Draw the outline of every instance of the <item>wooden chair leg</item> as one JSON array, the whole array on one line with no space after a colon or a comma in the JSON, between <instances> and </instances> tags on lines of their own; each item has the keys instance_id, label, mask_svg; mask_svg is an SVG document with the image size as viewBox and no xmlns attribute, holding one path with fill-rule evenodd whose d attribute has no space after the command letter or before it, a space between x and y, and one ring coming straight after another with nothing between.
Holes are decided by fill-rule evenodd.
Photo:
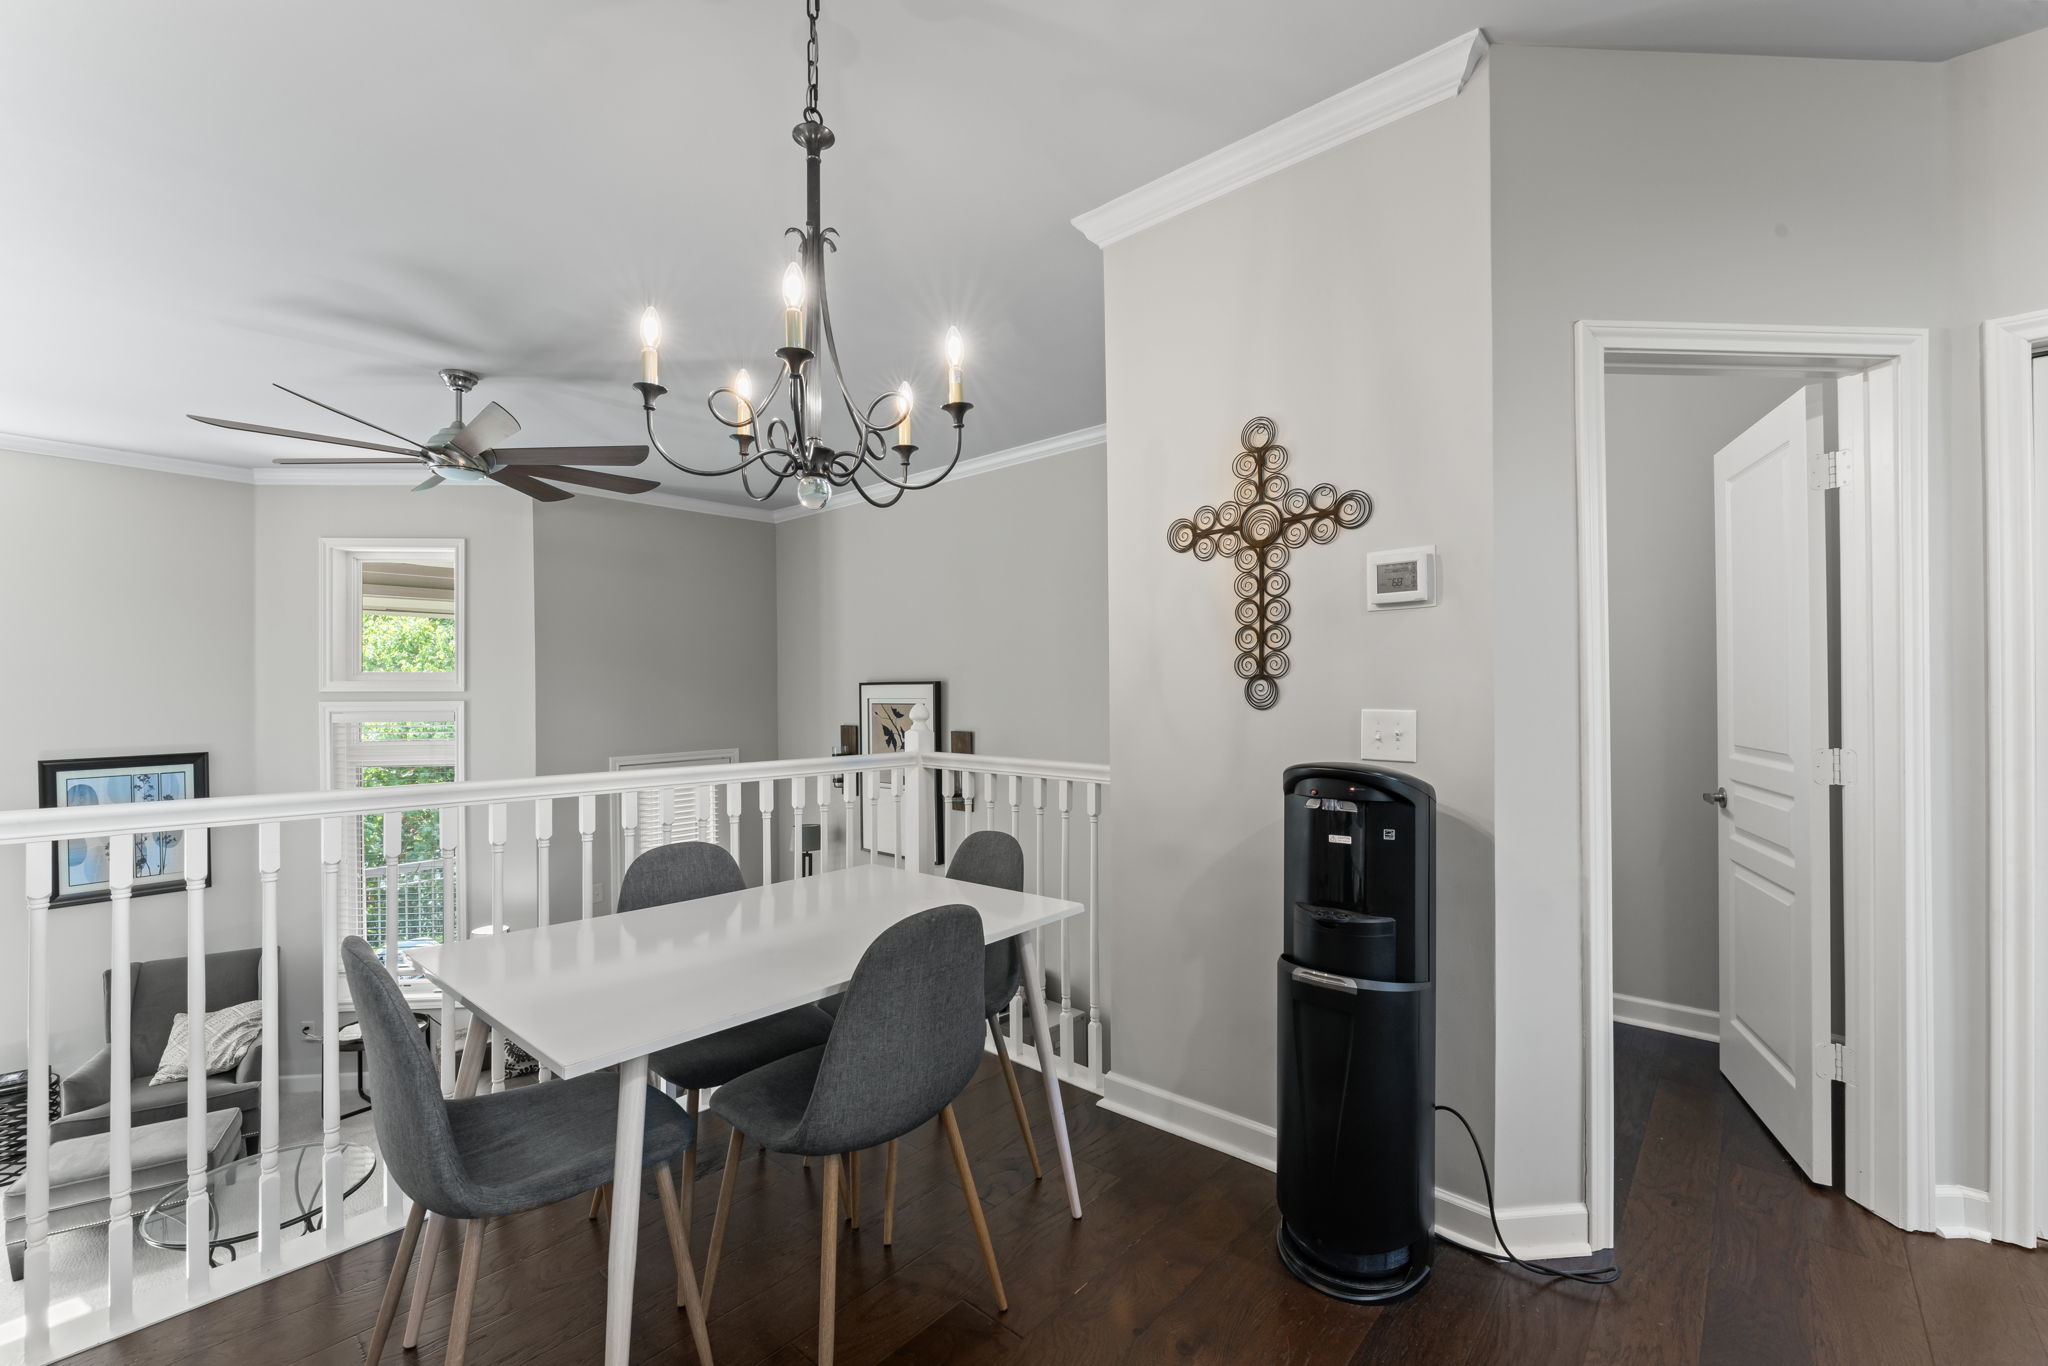
<instances>
[{"instance_id":1,"label":"wooden chair leg","mask_svg":"<svg viewBox=\"0 0 2048 1366\"><path fill-rule=\"evenodd\" d=\"M396 1317L397 1309L419 1237L426 1212L423 1206L415 1202L408 1216L387 1283L366 1358L367 1362L374 1363L380 1358Z\"/></svg>"},{"instance_id":2,"label":"wooden chair leg","mask_svg":"<svg viewBox=\"0 0 2048 1366\"><path fill-rule=\"evenodd\" d=\"M887 1247L893 1244L893 1213L898 1170L898 1140L892 1140L887 1144L884 1189L884 1208L883 1245Z\"/></svg>"},{"instance_id":3,"label":"wooden chair leg","mask_svg":"<svg viewBox=\"0 0 2048 1366\"><path fill-rule=\"evenodd\" d=\"M430 1214L426 1222L419 1272L415 1279L413 1296L401 1341L402 1348L408 1351L416 1349L431 1293L431 1288L437 1269L441 1243L451 1221L439 1214Z\"/></svg>"},{"instance_id":4,"label":"wooden chair leg","mask_svg":"<svg viewBox=\"0 0 2048 1366\"><path fill-rule=\"evenodd\" d=\"M686 1109L692 1120L692 1140L684 1156L680 1192L680 1212L686 1234L693 1224L694 1192L696 1181L699 1149L697 1126L700 1119L698 1089L688 1089Z\"/></svg>"},{"instance_id":5,"label":"wooden chair leg","mask_svg":"<svg viewBox=\"0 0 2048 1366\"><path fill-rule=\"evenodd\" d=\"M461 1366L465 1358L486 1220L468 1220L463 1227L463 1244L447 1345L444 1358L446 1366Z\"/></svg>"},{"instance_id":6,"label":"wooden chair leg","mask_svg":"<svg viewBox=\"0 0 2048 1366\"><path fill-rule=\"evenodd\" d=\"M734 1130L729 1140L704 1275L701 1300L707 1314L715 1284L739 1162L743 1152L745 1139L741 1132Z\"/></svg>"},{"instance_id":7,"label":"wooden chair leg","mask_svg":"<svg viewBox=\"0 0 2048 1366\"><path fill-rule=\"evenodd\" d=\"M835 1346L837 1249L839 1234L839 1188L840 1162L835 1158L824 1161L824 1184L821 1229L818 1343L817 1366L832 1366Z\"/></svg>"},{"instance_id":8,"label":"wooden chair leg","mask_svg":"<svg viewBox=\"0 0 2048 1366\"><path fill-rule=\"evenodd\" d=\"M712 1354L703 1304L700 1298L696 1272L690 1255L687 1228L682 1219L676 1188L667 1163L657 1165L656 1179L677 1276L677 1303L687 1311L699 1362L704 1366L712 1366Z\"/></svg>"},{"instance_id":9,"label":"wooden chair leg","mask_svg":"<svg viewBox=\"0 0 2048 1366\"><path fill-rule=\"evenodd\" d=\"M1034 1180L1042 1180L1043 1173L1019 1082L1010 1055L993 1017L987 1021L995 1046L995 1051L1009 1094L1012 1106L1034 1175Z\"/></svg>"},{"instance_id":10,"label":"wooden chair leg","mask_svg":"<svg viewBox=\"0 0 2048 1366\"><path fill-rule=\"evenodd\" d=\"M602 1217L608 1209L611 1186L607 1182L592 1192L588 1215L590 1220L595 1221Z\"/></svg>"},{"instance_id":11,"label":"wooden chair leg","mask_svg":"<svg viewBox=\"0 0 2048 1366\"><path fill-rule=\"evenodd\" d=\"M941 1119L952 1153L956 1169L985 1266L994 1292L998 1310L1006 1312L1008 1307L995 1254L953 1109L950 1104L941 1111Z\"/></svg>"}]
</instances>

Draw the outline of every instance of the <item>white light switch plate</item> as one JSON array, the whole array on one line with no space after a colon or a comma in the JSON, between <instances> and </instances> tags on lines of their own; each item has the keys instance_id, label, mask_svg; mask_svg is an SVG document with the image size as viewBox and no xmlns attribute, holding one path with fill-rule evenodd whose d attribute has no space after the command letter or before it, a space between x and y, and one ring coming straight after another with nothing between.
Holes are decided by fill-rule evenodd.
<instances>
[{"instance_id":1,"label":"white light switch plate","mask_svg":"<svg viewBox=\"0 0 2048 1366\"><path fill-rule=\"evenodd\" d=\"M1416 712L1412 710L1368 710L1361 711L1361 756L1365 761L1417 762Z\"/></svg>"}]
</instances>

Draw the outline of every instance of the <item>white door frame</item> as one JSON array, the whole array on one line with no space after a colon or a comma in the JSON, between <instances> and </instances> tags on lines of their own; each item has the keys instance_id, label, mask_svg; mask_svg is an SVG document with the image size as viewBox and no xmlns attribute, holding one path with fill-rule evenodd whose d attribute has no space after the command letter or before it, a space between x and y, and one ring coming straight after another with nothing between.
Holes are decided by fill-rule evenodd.
<instances>
[{"instance_id":1,"label":"white door frame","mask_svg":"<svg viewBox=\"0 0 2048 1366\"><path fill-rule=\"evenodd\" d=\"M1856 754L1854 780L1844 791L1846 1017L1852 1048L1844 1186L1850 1196L1905 1229L1932 1227L1931 995L1933 877L1928 455L1929 340L1926 330L1582 321L1574 328L1582 791L1581 912L1585 992L1585 1182L1590 1246L1613 1247L1615 1221L1612 953L1613 865L1611 692L1608 606L1606 376L1610 362L1621 357L1679 372L1811 365L1817 373L1894 362L1871 381L1871 432L1859 443L1841 499L1843 748Z\"/></svg>"},{"instance_id":2,"label":"white door frame","mask_svg":"<svg viewBox=\"0 0 2048 1366\"><path fill-rule=\"evenodd\" d=\"M2035 350L2048 342L2048 310L1988 321L1982 328L1989 670L1989 855L1990 1159L1988 1189L1991 1237L2029 1247L2048 1226L2048 1152L2037 1146L2048 1142L2048 1089L2035 1085L2036 1060L2048 1056L2039 1006L2048 987L2048 936L2034 933L2043 916L2043 860L2048 857L2048 836L2041 830L2043 762L2039 747L2048 736L2037 658L2044 607L2048 605L2033 544L2045 531L2035 505L2040 493L2033 370Z\"/></svg>"}]
</instances>

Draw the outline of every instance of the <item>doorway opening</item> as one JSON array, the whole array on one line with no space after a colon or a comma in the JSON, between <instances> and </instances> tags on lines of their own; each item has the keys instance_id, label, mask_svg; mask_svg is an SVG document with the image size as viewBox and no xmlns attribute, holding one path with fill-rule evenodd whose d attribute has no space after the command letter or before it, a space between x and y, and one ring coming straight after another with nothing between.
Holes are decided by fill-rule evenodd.
<instances>
[{"instance_id":1,"label":"doorway opening","mask_svg":"<svg viewBox=\"0 0 2048 1366\"><path fill-rule=\"evenodd\" d=\"M1803 1171L1903 1228L1929 1227L1931 1115L1927 1104L1930 860L1926 558L1926 334L1916 331L1580 323L1578 422L1588 1233L1595 1249L1614 1245L1614 1020L1631 1018L1716 1040L1722 1072ZM1691 450L1655 449L1645 425L1682 423L1692 410Z\"/></svg>"}]
</instances>

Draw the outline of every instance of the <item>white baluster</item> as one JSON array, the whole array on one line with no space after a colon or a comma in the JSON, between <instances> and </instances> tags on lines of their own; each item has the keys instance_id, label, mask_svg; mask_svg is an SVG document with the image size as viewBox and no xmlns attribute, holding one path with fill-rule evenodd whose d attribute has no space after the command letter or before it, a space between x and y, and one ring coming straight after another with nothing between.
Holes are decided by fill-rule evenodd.
<instances>
[{"instance_id":1,"label":"white baluster","mask_svg":"<svg viewBox=\"0 0 2048 1366\"><path fill-rule=\"evenodd\" d=\"M322 1165L322 1199L325 1243L331 1254L345 1248L343 1198L347 1183L340 1145L339 987L341 970L339 958L339 892L345 828L342 817L323 817L319 827L321 874L320 933L321 1012L320 1017ZM204 1214L196 1225L188 1199L187 1228L203 1225ZM188 1262L193 1260L191 1248L203 1240L188 1239ZM194 1184L203 1187L203 1177Z\"/></svg>"},{"instance_id":2,"label":"white baluster","mask_svg":"<svg viewBox=\"0 0 2048 1366\"><path fill-rule=\"evenodd\" d=\"M182 840L185 863L186 913L186 1012L188 1021L203 1018L205 1011L205 885L210 872L210 830L199 828L184 830ZM189 1067L186 1085L186 1196L185 1217L188 1228L207 1227L209 1216L206 1076L203 1067ZM210 1289L210 1247L208 1240L188 1238L185 1258L188 1299L195 1303L208 1297Z\"/></svg>"},{"instance_id":3,"label":"white baluster","mask_svg":"<svg viewBox=\"0 0 2048 1366\"><path fill-rule=\"evenodd\" d=\"M1074 1014L1073 1001L1073 975L1069 950L1068 919L1062 919L1058 924L1058 948L1062 998L1060 1006L1058 1043L1063 1074L1070 1074L1075 1066ZM1090 821L1091 882L1087 914L1092 915L1094 892L1092 881L1094 870L1093 859L1095 830L1095 784L1087 784Z\"/></svg>"},{"instance_id":4,"label":"white baluster","mask_svg":"<svg viewBox=\"0 0 2048 1366\"><path fill-rule=\"evenodd\" d=\"M551 923L551 844L554 811L552 798L539 798L533 802L535 840L536 880L536 927L544 928ZM552 1076L547 1068L541 1066L536 1075L537 1082L546 1082Z\"/></svg>"},{"instance_id":5,"label":"white baluster","mask_svg":"<svg viewBox=\"0 0 2048 1366\"><path fill-rule=\"evenodd\" d=\"M640 794L636 790L619 793L619 818L621 830L621 866L612 870L609 889L611 910L617 911L618 894L623 885L624 876L641 851L638 838L638 829L640 821Z\"/></svg>"},{"instance_id":6,"label":"white baluster","mask_svg":"<svg viewBox=\"0 0 2048 1366\"><path fill-rule=\"evenodd\" d=\"M1099 888L1099 820L1101 783L1091 783L1086 797L1089 820L1089 860L1087 922L1089 969L1088 1007L1089 1017L1087 1060L1094 1089L1100 1094L1103 1077L1103 1064L1100 1001L1102 993L1098 931L1100 921Z\"/></svg>"},{"instance_id":7,"label":"white baluster","mask_svg":"<svg viewBox=\"0 0 2048 1366\"><path fill-rule=\"evenodd\" d=\"M1032 780L1033 786L1034 830L1033 853L1033 870L1031 890L1034 895L1042 894L1043 880L1044 825L1045 815L1045 778L1035 776Z\"/></svg>"},{"instance_id":8,"label":"white baluster","mask_svg":"<svg viewBox=\"0 0 2048 1366\"><path fill-rule=\"evenodd\" d=\"M577 797L578 827L581 845L581 890L580 895L581 917L585 922L592 918L594 911L594 835L596 827L596 795L586 794Z\"/></svg>"},{"instance_id":9,"label":"white baluster","mask_svg":"<svg viewBox=\"0 0 2048 1366\"><path fill-rule=\"evenodd\" d=\"M133 834L116 834L109 839L110 954L109 1033L111 1048L108 1162L107 1286L110 1330L118 1336L133 1327L133 1262L134 1250L131 1134L132 1114L132 1013L130 917L136 841ZM188 1020L191 1062L197 1066L203 1057L202 1024ZM28 1099L32 1107L45 1099L32 1089Z\"/></svg>"},{"instance_id":10,"label":"white baluster","mask_svg":"<svg viewBox=\"0 0 2048 1366\"><path fill-rule=\"evenodd\" d=\"M1058 804L1060 820L1059 858L1060 862L1059 899L1069 900L1069 877L1070 859L1069 850L1072 783L1064 779L1059 782ZM1043 933L1041 929L1031 932L1041 967L1041 973L1038 985L1042 996L1048 986L1044 970ZM1063 1051L1067 1044L1063 1036L1058 1042ZM1062 992L1070 989L1062 982Z\"/></svg>"},{"instance_id":11,"label":"white baluster","mask_svg":"<svg viewBox=\"0 0 2048 1366\"><path fill-rule=\"evenodd\" d=\"M864 835L863 842L867 847L867 860L870 866L878 862L881 839L877 822L879 806L880 775L871 771L860 775Z\"/></svg>"},{"instance_id":12,"label":"white baluster","mask_svg":"<svg viewBox=\"0 0 2048 1366\"><path fill-rule=\"evenodd\" d=\"M906 866L906 828L904 822L905 803L904 797L909 778L908 771L899 769L890 774L891 785L890 790L893 811L892 818L896 845L895 866L900 869Z\"/></svg>"},{"instance_id":13,"label":"white baluster","mask_svg":"<svg viewBox=\"0 0 2048 1366\"><path fill-rule=\"evenodd\" d=\"M775 782L771 779L763 779L756 784L761 822L761 885L765 886L774 881L774 867L773 814L775 794Z\"/></svg>"},{"instance_id":14,"label":"white baluster","mask_svg":"<svg viewBox=\"0 0 2048 1366\"><path fill-rule=\"evenodd\" d=\"M266 1273L281 1269L281 1174L278 1163L281 1040L279 1027L278 922L278 878L281 865L281 831L278 822L263 822L258 829L258 864L260 919L261 1040L260 1097L260 1161L257 1187L259 1264ZM386 816L385 833L387 865L395 863L397 844L395 813ZM387 889L387 906L393 899ZM201 1056L195 1047L195 1062Z\"/></svg>"},{"instance_id":15,"label":"white baluster","mask_svg":"<svg viewBox=\"0 0 2048 1366\"><path fill-rule=\"evenodd\" d=\"M539 798L533 803L535 843L536 877L536 927L545 927L551 923L551 846L554 810L553 799Z\"/></svg>"},{"instance_id":16,"label":"white baluster","mask_svg":"<svg viewBox=\"0 0 2048 1366\"><path fill-rule=\"evenodd\" d=\"M853 864L853 843L858 839L856 809L856 778L851 772L842 772L840 776L842 843L842 868L851 868Z\"/></svg>"},{"instance_id":17,"label":"white baluster","mask_svg":"<svg viewBox=\"0 0 2048 1366\"><path fill-rule=\"evenodd\" d=\"M830 829L830 776L825 774L817 774L812 780L814 785L819 829L819 848L816 852L815 871L821 874L829 869Z\"/></svg>"},{"instance_id":18,"label":"white baluster","mask_svg":"<svg viewBox=\"0 0 2048 1366\"><path fill-rule=\"evenodd\" d=\"M441 808L437 820L439 849L443 872L443 917L442 934L445 942L458 942L465 937L463 912L457 886L457 872L460 860L460 837L464 816L461 808ZM441 1009L440 1081L444 1094L452 1095L456 1082L456 1008L453 999L444 994ZM395 1180L386 1170L387 1196Z\"/></svg>"},{"instance_id":19,"label":"white baluster","mask_svg":"<svg viewBox=\"0 0 2048 1366\"><path fill-rule=\"evenodd\" d=\"M997 795L997 779L993 771L979 775L984 796L983 809L983 828L989 830L995 829L995 817L998 804Z\"/></svg>"},{"instance_id":20,"label":"white baluster","mask_svg":"<svg viewBox=\"0 0 2048 1366\"><path fill-rule=\"evenodd\" d=\"M901 821L898 826L899 866L908 866L912 872L925 873L930 867L924 836L934 823L926 802L939 796L926 781L925 759L936 749L929 708L919 701L911 707L911 723L904 736L908 765L902 772L899 788L907 788L901 804Z\"/></svg>"},{"instance_id":21,"label":"white baluster","mask_svg":"<svg viewBox=\"0 0 2048 1366\"><path fill-rule=\"evenodd\" d=\"M508 807L502 803L492 803L487 807L486 838L490 853L491 871L491 908L494 943L502 943L502 937L507 931L504 897L505 885L504 855L507 838ZM490 1090L494 1093L504 1090L505 1080L506 1047L501 1043L492 1048Z\"/></svg>"},{"instance_id":22,"label":"white baluster","mask_svg":"<svg viewBox=\"0 0 2048 1366\"><path fill-rule=\"evenodd\" d=\"M1021 781L1019 776L1013 774L1007 776L1009 814L1008 833L1014 838L1018 835L1020 823L1020 803Z\"/></svg>"},{"instance_id":23,"label":"white baluster","mask_svg":"<svg viewBox=\"0 0 2048 1366\"><path fill-rule=\"evenodd\" d=\"M24 1273L25 1359L41 1362L49 1357L49 1119L47 1099L49 1072L48 971L48 916L56 851L60 846L47 840L25 845L26 947L26 981L28 1084L26 1123L26 1177Z\"/></svg>"},{"instance_id":24,"label":"white baluster","mask_svg":"<svg viewBox=\"0 0 2048 1366\"><path fill-rule=\"evenodd\" d=\"M743 804L742 785L737 782L730 782L725 785L725 807L728 826L726 843L728 851L737 864L740 858L740 824Z\"/></svg>"},{"instance_id":25,"label":"white baluster","mask_svg":"<svg viewBox=\"0 0 2048 1366\"><path fill-rule=\"evenodd\" d=\"M792 823L792 854L791 875L793 879L803 876L804 825L806 820L808 795L806 782L801 776L791 779Z\"/></svg>"},{"instance_id":26,"label":"white baluster","mask_svg":"<svg viewBox=\"0 0 2048 1366\"><path fill-rule=\"evenodd\" d=\"M677 788L662 788L659 794L658 828L659 832L659 843L665 845L677 842L676 819L676 804Z\"/></svg>"}]
</instances>

